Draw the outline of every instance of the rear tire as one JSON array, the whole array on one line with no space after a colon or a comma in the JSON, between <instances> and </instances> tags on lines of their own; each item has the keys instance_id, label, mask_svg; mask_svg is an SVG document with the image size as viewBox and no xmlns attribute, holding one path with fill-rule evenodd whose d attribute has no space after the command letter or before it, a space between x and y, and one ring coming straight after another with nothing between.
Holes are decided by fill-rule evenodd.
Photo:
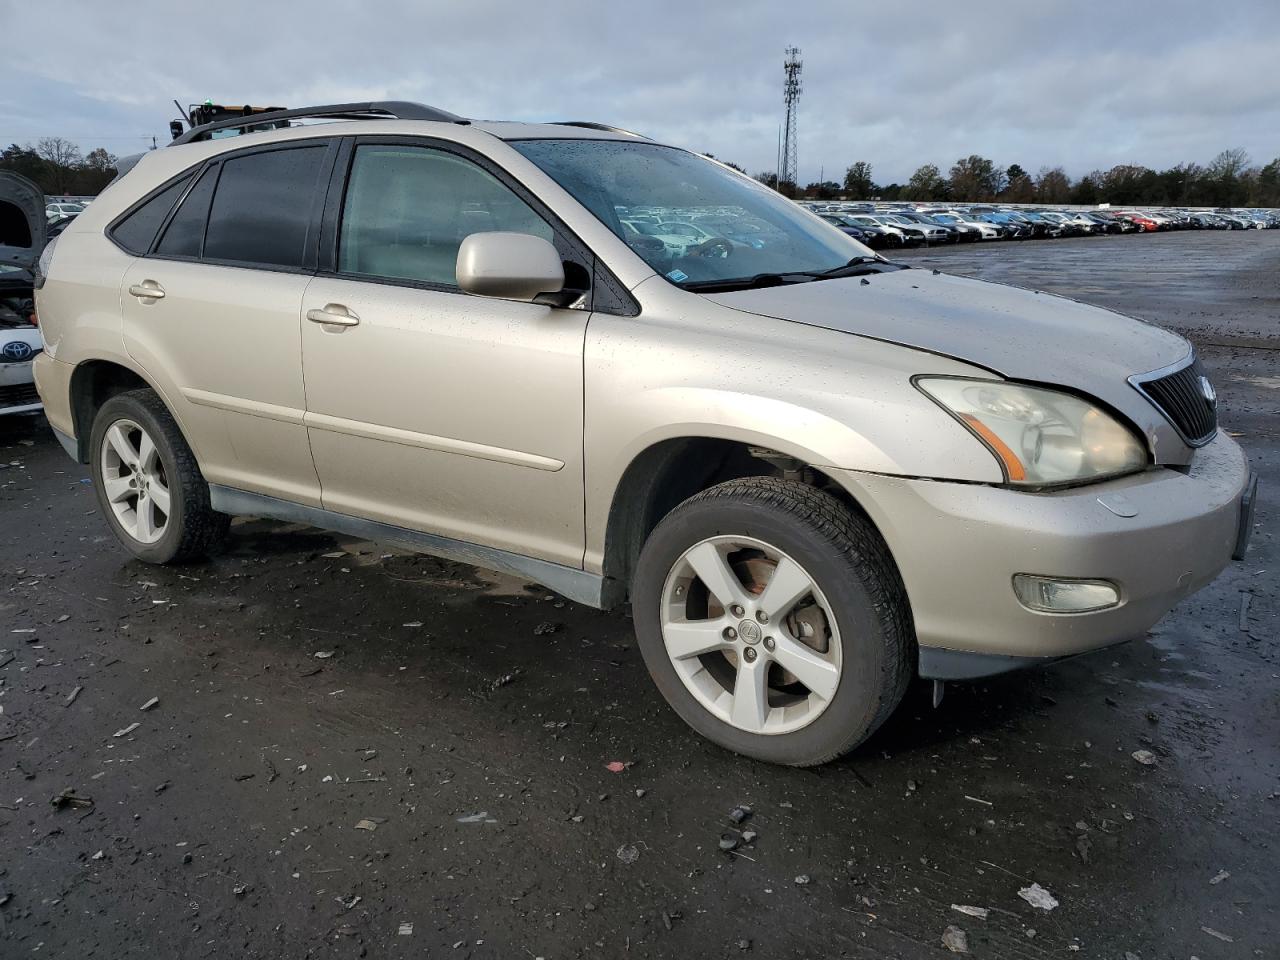
<instances>
[{"instance_id":1,"label":"rear tire","mask_svg":"<svg viewBox=\"0 0 1280 960\"><path fill-rule=\"evenodd\" d=\"M101 406L94 420L90 439L90 469L99 506L122 545L133 555L151 564L186 563L207 556L225 537L232 518L211 509L208 486L190 448L169 411L152 389L142 389L114 395Z\"/></svg>"},{"instance_id":2,"label":"rear tire","mask_svg":"<svg viewBox=\"0 0 1280 960\"><path fill-rule=\"evenodd\" d=\"M771 478L747 478L718 485L690 498L665 517L644 544L633 586L632 603L638 642L651 676L668 703L692 728L714 742L740 754L778 764L804 766L823 764L855 748L879 727L899 703L914 671L915 641L905 589L886 545L871 523L828 494L806 484ZM736 594L737 601L721 602L719 593Z\"/></svg>"}]
</instances>

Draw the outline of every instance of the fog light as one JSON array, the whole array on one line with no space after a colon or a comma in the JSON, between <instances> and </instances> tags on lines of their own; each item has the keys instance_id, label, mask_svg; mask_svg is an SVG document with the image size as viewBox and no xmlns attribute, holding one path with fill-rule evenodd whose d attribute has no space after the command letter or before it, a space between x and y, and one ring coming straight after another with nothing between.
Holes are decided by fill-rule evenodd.
<instances>
[{"instance_id":1,"label":"fog light","mask_svg":"<svg viewBox=\"0 0 1280 960\"><path fill-rule=\"evenodd\" d=\"M1056 613L1081 613L1095 611L1117 606L1120 601L1119 589L1114 583L1102 580L1058 579L1026 574L1016 574L1013 579L1014 590L1022 605L1037 612Z\"/></svg>"}]
</instances>

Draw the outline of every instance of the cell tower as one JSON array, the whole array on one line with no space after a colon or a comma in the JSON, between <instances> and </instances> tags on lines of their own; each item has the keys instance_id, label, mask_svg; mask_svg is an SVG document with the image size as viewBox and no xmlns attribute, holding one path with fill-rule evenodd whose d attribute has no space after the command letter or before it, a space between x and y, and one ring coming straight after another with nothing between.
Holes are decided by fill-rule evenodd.
<instances>
[{"instance_id":1,"label":"cell tower","mask_svg":"<svg viewBox=\"0 0 1280 960\"><path fill-rule=\"evenodd\" d=\"M781 160L779 168L779 180L797 184L798 171L797 118L798 103L802 89L800 77L802 69L799 48L789 47L785 51L784 72L785 70L784 98L786 109Z\"/></svg>"}]
</instances>

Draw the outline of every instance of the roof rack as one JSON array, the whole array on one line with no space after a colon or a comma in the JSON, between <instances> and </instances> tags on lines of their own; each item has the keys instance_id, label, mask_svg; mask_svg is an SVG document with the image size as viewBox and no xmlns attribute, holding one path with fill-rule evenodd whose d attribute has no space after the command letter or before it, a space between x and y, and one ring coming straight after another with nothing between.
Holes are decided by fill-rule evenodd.
<instances>
[{"instance_id":1,"label":"roof rack","mask_svg":"<svg viewBox=\"0 0 1280 960\"><path fill-rule=\"evenodd\" d=\"M176 145L208 139L217 131L239 129L245 132L255 128L270 128L289 125L287 121L310 118L353 119L387 118L392 119L438 121L469 125L469 120L435 107L407 101L375 101L362 103L350 103L277 110L200 125L175 138L170 145Z\"/></svg>"},{"instance_id":2,"label":"roof rack","mask_svg":"<svg viewBox=\"0 0 1280 960\"><path fill-rule=\"evenodd\" d=\"M553 125L561 125L595 130L614 133L622 134L642 139L651 139L644 135L618 127L591 121L555 121Z\"/></svg>"}]
</instances>

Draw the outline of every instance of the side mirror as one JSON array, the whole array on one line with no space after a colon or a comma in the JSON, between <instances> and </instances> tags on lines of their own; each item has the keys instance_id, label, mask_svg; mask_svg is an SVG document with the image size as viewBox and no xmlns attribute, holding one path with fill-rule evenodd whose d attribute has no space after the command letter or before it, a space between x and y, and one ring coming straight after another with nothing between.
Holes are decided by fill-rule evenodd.
<instances>
[{"instance_id":1,"label":"side mirror","mask_svg":"<svg viewBox=\"0 0 1280 960\"><path fill-rule=\"evenodd\" d=\"M456 263L456 280L462 290L476 295L517 300L532 301L544 294L556 294L565 287L564 268L559 254L548 240L531 235L511 232L486 232L468 235L460 246Z\"/></svg>"}]
</instances>

